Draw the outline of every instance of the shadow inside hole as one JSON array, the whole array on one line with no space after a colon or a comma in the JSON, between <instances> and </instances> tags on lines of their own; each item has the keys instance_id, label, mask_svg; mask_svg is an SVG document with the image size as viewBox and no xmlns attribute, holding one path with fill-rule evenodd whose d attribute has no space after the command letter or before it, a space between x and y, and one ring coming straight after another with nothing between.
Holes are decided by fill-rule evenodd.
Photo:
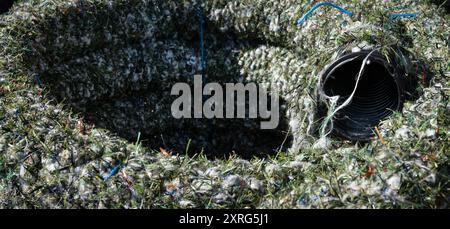
<instances>
[{"instance_id":1,"label":"shadow inside hole","mask_svg":"<svg viewBox=\"0 0 450 229\"><path fill-rule=\"evenodd\" d=\"M273 130L260 130L260 119L174 119L170 113L170 104L175 98L168 95L159 97L152 93L137 94L133 97L124 97L89 105L81 112L86 121L98 127L108 129L133 143L140 132L143 145L155 149L162 148L175 154L182 154L186 153L193 155L202 151L208 156L214 158L226 157L232 154L236 154L243 158L248 159L255 157L264 157L275 154L280 150L285 150L289 147L291 139L287 132L288 126L284 112L280 114L281 118L278 128Z\"/></svg>"},{"instance_id":2,"label":"shadow inside hole","mask_svg":"<svg viewBox=\"0 0 450 229\"><path fill-rule=\"evenodd\" d=\"M222 158L234 154L246 159L254 157L266 157L288 149L291 143L283 102L280 97L280 119L278 128L271 130L260 129L261 119L174 119L171 112L171 104L178 97L170 95L172 86L181 82L188 83L193 91L193 76L199 73L199 39L198 32L187 34L178 33L171 37L162 38L155 46L153 39L127 43L123 49L116 47L106 47L100 50L87 50L80 56L76 56L62 63L49 63L49 68L41 74L43 82L50 89L49 96L58 102L62 102L84 118L85 122L109 130L115 134L134 143L139 135L143 145L159 151L160 147L175 154L185 154L194 155L202 152L211 158ZM214 28L208 28L205 39L207 66L205 72L207 81L221 84L242 82L238 58L238 53L259 46L259 41L240 41L232 34L224 34ZM104 61L113 63L106 67Z\"/></svg>"}]
</instances>

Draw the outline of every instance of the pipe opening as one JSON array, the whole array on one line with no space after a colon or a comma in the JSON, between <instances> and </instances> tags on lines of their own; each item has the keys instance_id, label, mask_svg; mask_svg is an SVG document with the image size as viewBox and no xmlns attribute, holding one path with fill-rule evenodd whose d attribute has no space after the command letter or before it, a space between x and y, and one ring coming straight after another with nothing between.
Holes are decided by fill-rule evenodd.
<instances>
[{"instance_id":1,"label":"pipe opening","mask_svg":"<svg viewBox=\"0 0 450 229\"><path fill-rule=\"evenodd\" d=\"M333 131L338 135L351 140L368 140L373 134L372 128L380 123L379 122L393 113L393 111L400 110L402 101L399 83L397 80L397 75L392 71L390 66L384 58L378 53L374 53L370 57L365 66L353 98L349 105L337 112L333 119ZM327 97L339 96L336 108L343 104L351 95L356 85L358 76L363 62L369 52L359 52L350 54L342 57L332 64L326 71L324 75L323 92Z\"/></svg>"}]
</instances>

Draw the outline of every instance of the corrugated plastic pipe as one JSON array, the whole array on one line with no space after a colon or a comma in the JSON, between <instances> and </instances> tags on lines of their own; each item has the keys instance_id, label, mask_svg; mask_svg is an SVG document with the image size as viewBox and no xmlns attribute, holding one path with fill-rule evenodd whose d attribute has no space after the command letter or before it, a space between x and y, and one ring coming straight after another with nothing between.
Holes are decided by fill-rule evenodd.
<instances>
[{"instance_id":1,"label":"corrugated plastic pipe","mask_svg":"<svg viewBox=\"0 0 450 229\"><path fill-rule=\"evenodd\" d=\"M326 67L322 73L318 90L320 99L323 103L332 98L338 96L337 107L344 103L354 91L359 73L361 69L364 59L371 53L365 66L355 92L354 96L349 104L342 109L336 112L331 121L332 125L330 125L333 133L347 139L352 140L362 141L370 139L373 135L373 128L378 125L380 121L391 115L395 111L400 111L404 100L410 89L411 82L404 69L405 63L396 62L394 57L387 62L387 58L378 51L364 50L345 54L341 56Z\"/></svg>"}]
</instances>

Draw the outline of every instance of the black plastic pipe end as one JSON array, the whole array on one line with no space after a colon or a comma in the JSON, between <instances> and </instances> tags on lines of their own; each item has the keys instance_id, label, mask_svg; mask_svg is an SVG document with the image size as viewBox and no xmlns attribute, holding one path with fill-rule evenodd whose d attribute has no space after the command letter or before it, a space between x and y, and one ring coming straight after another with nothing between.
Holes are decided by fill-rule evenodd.
<instances>
[{"instance_id":1,"label":"black plastic pipe end","mask_svg":"<svg viewBox=\"0 0 450 229\"><path fill-rule=\"evenodd\" d=\"M334 109L343 104L350 96L355 88L358 76L364 60L370 54L363 71L354 96L349 104L336 112L332 119L332 129L333 133L348 140L363 141L369 140L373 135L373 129L384 119L389 116L395 111L401 111L405 98L409 93L411 82L405 71L405 64L398 63L393 57L388 61L384 55L377 51L367 50L354 52L343 55L326 67L321 75L318 91L321 106L322 114L318 114L323 117L329 113L325 104L330 102L331 98L338 96L337 104Z\"/></svg>"}]
</instances>

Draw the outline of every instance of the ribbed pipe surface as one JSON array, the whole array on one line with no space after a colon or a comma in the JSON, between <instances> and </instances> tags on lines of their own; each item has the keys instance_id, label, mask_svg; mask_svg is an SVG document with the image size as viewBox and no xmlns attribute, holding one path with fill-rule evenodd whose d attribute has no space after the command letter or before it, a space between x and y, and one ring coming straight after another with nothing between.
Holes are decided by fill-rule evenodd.
<instances>
[{"instance_id":1,"label":"ribbed pipe surface","mask_svg":"<svg viewBox=\"0 0 450 229\"><path fill-rule=\"evenodd\" d=\"M400 110L402 105L402 97L403 83L395 70L395 66L391 66L380 53L375 52L371 54L365 66L355 93L349 105L338 111L332 120L334 133L351 140L367 140L372 136L373 128L381 121L393 113L393 111ZM369 53L369 51L363 51L346 55L333 62L325 71L322 77L323 82L321 90L327 97L340 96L336 108L344 103L352 93L356 85L358 76L363 62Z\"/></svg>"}]
</instances>

